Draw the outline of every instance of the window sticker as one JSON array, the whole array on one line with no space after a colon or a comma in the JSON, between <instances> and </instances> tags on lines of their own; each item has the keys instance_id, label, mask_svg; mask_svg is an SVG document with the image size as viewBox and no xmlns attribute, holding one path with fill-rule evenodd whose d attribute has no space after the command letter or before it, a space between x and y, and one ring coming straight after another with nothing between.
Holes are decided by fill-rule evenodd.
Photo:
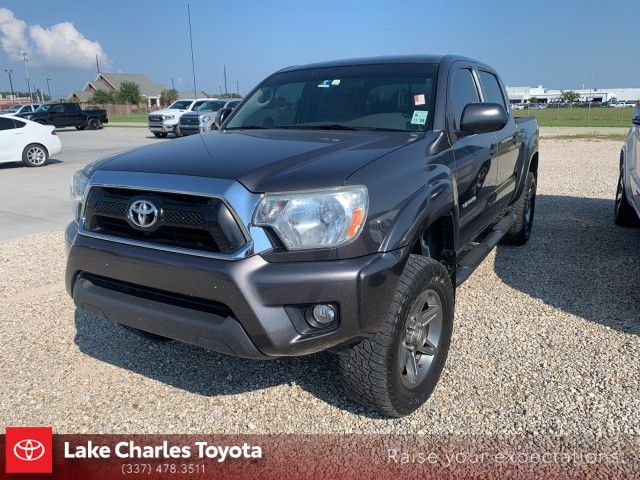
<instances>
[{"instance_id":1,"label":"window sticker","mask_svg":"<svg viewBox=\"0 0 640 480\"><path fill-rule=\"evenodd\" d=\"M340 79L336 79L332 80L331 84L332 86L336 86L340 85L341 82Z\"/></svg>"},{"instance_id":2,"label":"window sticker","mask_svg":"<svg viewBox=\"0 0 640 480\"><path fill-rule=\"evenodd\" d=\"M426 102L425 95L423 94L417 94L413 96L414 101L414 105L418 106L420 105L424 105Z\"/></svg>"},{"instance_id":3,"label":"window sticker","mask_svg":"<svg viewBox=\"0 0 640 480\"><path fill-rule=\"evenodd\" d=\"M428 111L416 110L413 113L413 115L411 120L411 124L425 125L428 117Z\"/></svg>"},{"instance_id":4,"label":"window sticker","mask_svg":"<svg viewBox=\"0 0 640 480\"><path fill-rule=\"evenodd\" d=\"M331 85L331 80L324 80L317 86L320 88L329 88Z\"/></svg>"}]
</instances>

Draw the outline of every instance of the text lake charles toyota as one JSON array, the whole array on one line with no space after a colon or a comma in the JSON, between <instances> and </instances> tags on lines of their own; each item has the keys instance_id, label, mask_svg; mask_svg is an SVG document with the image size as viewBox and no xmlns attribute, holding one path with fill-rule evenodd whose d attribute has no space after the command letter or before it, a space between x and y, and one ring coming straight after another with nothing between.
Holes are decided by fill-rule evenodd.
<instances>
[{"instance_id":1,"label":"text lake charles toyota","mask_svg":"<svg viewBox=\"0 0 640 480\"><path fill-rule=\"evenodd\" d=\"M336 353L343 383L350 398L391 417L409 414L425 402L436 385L447 356L453 328L455 290L500 241L521 246L529 239L534 215L538 158L538 127L534 118L513 119L503 84L494 69L474 60L450 56L403 56L337 61L282 69L261 82L233 112L224 109L217 113L220 130L134 150L97 161L75 174L71 188L77 217L66 229L68 260L65 285L78 307L157 338L171 338L219 352L254 359L271 359L330 351Z\"/></svg>"}]
</instances>

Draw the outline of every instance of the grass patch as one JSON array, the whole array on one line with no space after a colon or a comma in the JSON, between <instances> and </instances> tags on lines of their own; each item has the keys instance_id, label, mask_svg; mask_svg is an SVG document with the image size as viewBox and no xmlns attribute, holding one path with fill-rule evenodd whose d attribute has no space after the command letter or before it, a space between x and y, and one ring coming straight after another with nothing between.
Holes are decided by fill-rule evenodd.
<instances>
[{"instance_id":1,"label":"grass patch","mask_svg":"<svg viewBox=\"0 0 640 480\"><path fill-rule=\"evenodd\" d=\"M145 111L138 111L127 114L119 115L109 115L109 122L115 122L113 123L124 122L137 122L148 123L148 113Z\"/></svg>"},{"instance_id":2,"label":"grass patch","mask_svg":"<svg viewBox=\"0 0 640 480\"><path fill-rule=\"evenodd\" d=\"M627 134L599 134L595 132L591 133L587 133L580 134L563 135L543 136L540 137L541 140L594 140L625 141Z\"/></svg>"},{"instance_id":3,"label":"grass patch","mask_svg":"<svg viewBox=\"0 0 640 480\"><path fill-rule=\"evenodd\" d=\"M516 110L513 112L515 117L532 116L536 116L539 126L552 127L630 127L633 114L635 108L608 108L606 107L589 109L585 108L554 108L550 106L546 109L540 110Z\"/></svg>"}]
</instances>

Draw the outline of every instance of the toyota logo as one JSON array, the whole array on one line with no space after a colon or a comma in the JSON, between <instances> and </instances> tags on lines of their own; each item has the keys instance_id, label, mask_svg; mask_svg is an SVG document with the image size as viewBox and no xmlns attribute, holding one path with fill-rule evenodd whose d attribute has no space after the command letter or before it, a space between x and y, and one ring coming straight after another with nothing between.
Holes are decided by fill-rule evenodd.
<instances>
[{"instance_id":1,"label":"toyota logo","mask_svg":"<svg viewBox=\"0 0 640 480\"><path fill-rule=\"evenodd\" d=\"M131 222L138 227L143 228L149 228L156 223L158 216L158 210L154 204L149 201L143 200L134 201L129 208L128 217Z\"/></svg>"},{"instance_id":2,"label":"toyota logo","mask_svg":"<svg viewBox=\"0 0 640 480\"><path fill-rule=\"evenodd\" d=\"M14 445L13 452L16 457L21 460L29 462L38 460L43 457L45 453L45 449L44 445L40 442L36 440L30 439L25 439L18 442Z\"/></svg>"}]
</instances>

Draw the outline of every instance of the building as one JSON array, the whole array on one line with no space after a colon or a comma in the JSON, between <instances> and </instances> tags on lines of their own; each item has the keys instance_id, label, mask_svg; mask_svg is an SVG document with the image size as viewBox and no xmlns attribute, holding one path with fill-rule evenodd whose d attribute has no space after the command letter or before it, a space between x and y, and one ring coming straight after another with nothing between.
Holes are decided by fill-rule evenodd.
<instances>
[{"instance_id":1,"label":"building","mask_svg":"<svg viewBox=\"0 0 640 480\"><path fill-rule=\"evenodd\" d=\"M535 98L541 103L552 103L560 101L563 91L576 91L580 96L580 101L585 102L589 101L596 102L609 102L613 100L622 101L635 101L640 100L640 88L604 88L582 89L567 89L563 90L555 89L547 89L541 85L537 87L507 87L507 92L511 103L528 103L531 98Z\"/></svg>"},{"instance_id":2,"label":"building","mask_svg":"<svg viewBox=\"0 0 640 480\"><path fill-rule=\"evenodd\" d=\"M162 90L168 88L161 84L155 83L143 74L100 73L99 73L95 80L87 82L81 91L73 91L69 96L70 101L82 103L87 103L96 91L101 90L109 92L115 92L119 90L120 86L123 82L133 82L139 85L141 95L146 101L147 107L156 107L160 106L160 97Z\"/></svg>"}]
</instances>

